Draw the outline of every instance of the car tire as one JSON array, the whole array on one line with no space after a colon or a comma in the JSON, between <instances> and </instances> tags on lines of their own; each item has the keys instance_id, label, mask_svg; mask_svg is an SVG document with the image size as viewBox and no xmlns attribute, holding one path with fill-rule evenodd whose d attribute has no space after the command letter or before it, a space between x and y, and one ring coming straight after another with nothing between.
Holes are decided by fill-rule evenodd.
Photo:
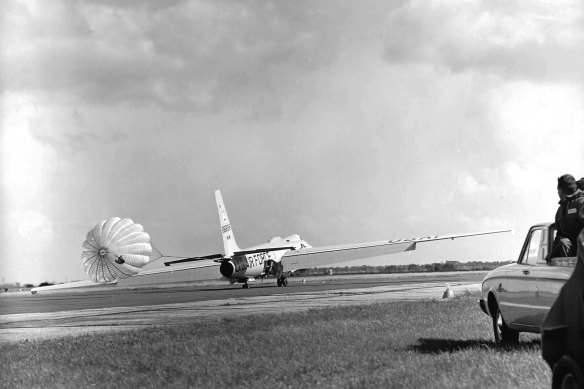
<instances>
[{"instance_id":1,"label":"car tire","mask_svg":"<svg viewBox=\"0 0 584 389\"><path fill-rule=\"evenodd\" d=\"M509 328L506 323L497 305L493 313L493 330L496 343L501 345L508 344L514 344L518 343L519 339L519 331Z\"/></svg>"},{"instance_id":2,"label":"car tire","mask_svg":"<svg viewBox=\"0 0 584 389\"><path fill-rule=\"evenodd\" d=\"M554 366L552 378L552 389L580 388L584 387L584 376L578 363L569 356L563 355Z\"/></svg>"}]
</instances>

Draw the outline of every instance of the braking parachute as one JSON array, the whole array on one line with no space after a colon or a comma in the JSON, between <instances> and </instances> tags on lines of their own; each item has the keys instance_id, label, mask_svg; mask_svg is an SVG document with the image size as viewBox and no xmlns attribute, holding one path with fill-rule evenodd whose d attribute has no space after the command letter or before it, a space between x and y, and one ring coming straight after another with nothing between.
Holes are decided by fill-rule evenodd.
<instances>
[{"instance_id":1,"label":"braking parachute","mask_svg":"<svg viewBox=\"0 0 584 389\"><path fill-rule=\"evenodd\" d=\"M105 284L114 282L118 279L131 277L139 273L142 267L151 261L153 250L149 234L145 232L142 225L135 223L130 219L122 219L115 217L97 223L94 228L87 233L86 239L82 245L83 250L82 257L86 272L94 282Z\"/></svg>"}]
</instances>

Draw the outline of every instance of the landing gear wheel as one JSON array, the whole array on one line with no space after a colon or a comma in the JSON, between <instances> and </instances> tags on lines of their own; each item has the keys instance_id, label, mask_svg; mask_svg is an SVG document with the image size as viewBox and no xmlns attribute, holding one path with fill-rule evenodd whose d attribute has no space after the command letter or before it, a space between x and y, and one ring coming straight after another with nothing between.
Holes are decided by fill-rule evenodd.
<instances>
[{"instance_id":1,"label":"landing gear wheel","mask_svg":"<svg viewBox=\"0 0 584 389\"><path fill-rule=\"evenodd\" d=\"M553 367L552 384L552 389L559 389L580 388L584 387L584 376L580 367L576 361L567 355L563 355Z\"/></svg>"},{"instance_id":2,"label":"landing gear wheel","mask_svg":"<svg viewBox=\"0 0 584 389\"><path fill-rule=\"evenodd\" d=\"M244 283L242 287L244 289L248 289L249 287L250 286L246 283Z\"/></svg>"},{"instance_id":3,"label":"landing gear wheel","mask_svg":"<svg viewBox=\"0 0 584 389\"><path fill-rule=\"evenodd\" d=\"M507 344L514 344L518 343L519 339L519 331L514 330L509 328L505 322L497 305L493 317L493 327L495 342L500 345Z\"/></svg>"}]
</instances>

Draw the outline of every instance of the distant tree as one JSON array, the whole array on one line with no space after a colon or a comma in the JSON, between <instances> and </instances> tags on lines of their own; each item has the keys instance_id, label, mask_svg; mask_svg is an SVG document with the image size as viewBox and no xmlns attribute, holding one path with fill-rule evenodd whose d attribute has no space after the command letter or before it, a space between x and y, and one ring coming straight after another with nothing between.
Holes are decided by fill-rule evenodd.
<instances>
[{"instance_id":1,"label":"distant tree","mask_svg":"<svg viewBox=\"0 0 584 389\"><path fill-rule=\"evenodd\" d=\"M334 269L334 274L365 274L384 273L388 274L397 273L430 272L470 271L480 271L491 270L506 264L513 263L513 261L471 261L467 262L453 261L442 261L433 263L423 264L395 265L369 266L365 265L345 267L325 268L315 268L299 270L297 275L316 275L329 274L330 270Z\"/></svg>"},{"instance_id":2,"label":"distant tree","mask_svg":"<svg viewBox=\"0 0 584 389\"><path fill-rule=\"evenodd\" d=\"M455 264L451 262L445 262L442 267L442 271L447 272L453 271L457 270Z\"/></svg>"}]
</instances>

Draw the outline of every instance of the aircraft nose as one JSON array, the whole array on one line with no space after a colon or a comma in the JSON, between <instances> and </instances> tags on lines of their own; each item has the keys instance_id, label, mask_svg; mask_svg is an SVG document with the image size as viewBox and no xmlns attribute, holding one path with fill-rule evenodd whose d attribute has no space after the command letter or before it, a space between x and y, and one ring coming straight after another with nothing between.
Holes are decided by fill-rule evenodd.
<instances>
[{"instance_id":1,"label":"aircraft nose","mask_svg":"<svg viewBox=\"0 0 584 389\"><path fill-rule=\"evenodd\" d=\"M232 276L235 271L235 267L233 263L230 261L226 261L222 262L219 269L222 276L229 278Z\"/></svg>"}]
</instances>

